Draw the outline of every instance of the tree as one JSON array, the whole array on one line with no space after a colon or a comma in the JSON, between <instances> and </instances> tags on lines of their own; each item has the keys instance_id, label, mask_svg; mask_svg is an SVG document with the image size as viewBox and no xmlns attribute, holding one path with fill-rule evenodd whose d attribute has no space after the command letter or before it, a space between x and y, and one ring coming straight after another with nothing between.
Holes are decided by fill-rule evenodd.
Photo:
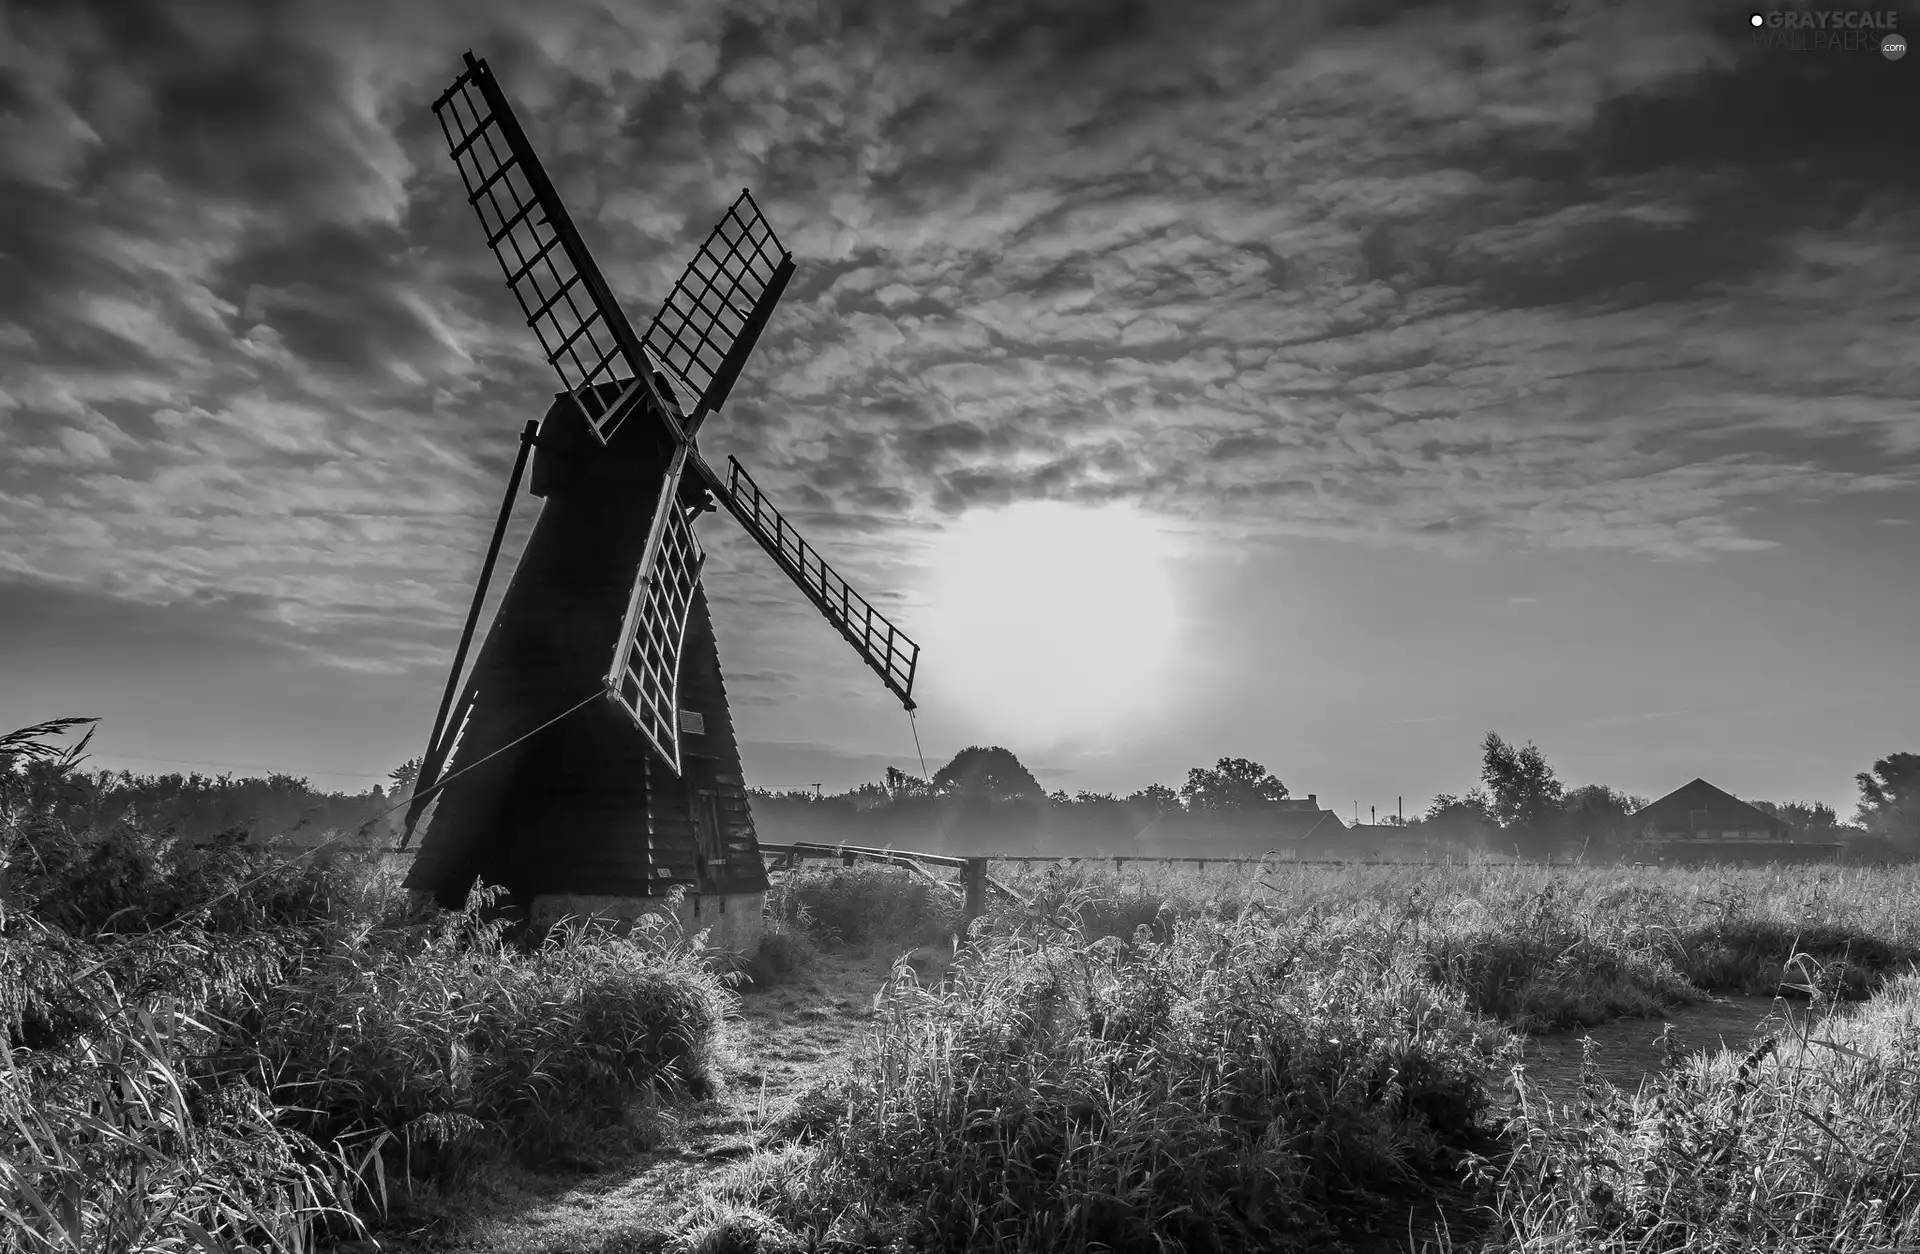
<instances>
[{"instance_id":1,"label":"tree","mask_svg":"<svg viewBox=\"0 0 1920 1254\"><path fill-rule=\"evenodd\" d=\"M1172 788L1162 784L1154 783L1129 795L1124 799L1127 804L1150 810L1156 813L1163 813L1181 808L1179 796Z\"/></svg>"},{"instance_id":2,"label":"tree","mask_svg":"<svg viewBox=\"0 0 1920 1254\"><path fill-rule=\"evenodd\" d=\"M1486 793L1481 789L1472 789L1464 797L1440 793L1435 797L1425 815L1419 820L1420 824L1442 838L1467 843L1477 843L1497 833L1499 826Z\"/></svg>"},{"instance_id":3,"label":"tree","mask_svg":"<svg viewBox=\"0 0 1920 1254\"><path fill-rule=\"evenodd\" d=\"M422 764L421 758L412 758L388 772L387 778L390 782L393 793L397 796L410 796L418 777Z\"/></svg>"},{"instance_id":4,"label":"tree","mask_svg":"<svg viewBox=\"0 0 1920 1254\"><path fill-rule=\"evenodd\" d=\"M895 799L882 783L868 781L851 790L840 798L857 811L871 810L892 803Z\"/></svg>"},{"instance_id":5,"label":"tree","mask_svg":"<svg viewBox=\"0 0 1920 1254\"><path fill-rule=\"evenodd\" d=\"M1000 801L1038 799L1046 795L1043 788L1012 752L997 746L971 746L962 750L945 766L936 771L932 783L934 794L942 796L956 796Z\"/></svg>"},{"instance_id":6,"label":"tree","mask_svg":"<svg viewBox=\"0 0 1920 1254\"><path fill-rule=\"evenodd\" d=\"M1264 767L1250 760L1222 757L1212 769L1196 767L1189 770L1187 781L1180 790L1180 798L1188 809L1198 811L1233 811L1253 809L1283 800L1288 796L1288 788Z\"/></svg>"},{"instance_id":7,"label":"tree","mask_svg":"<svg viewBox=\"0 0 1920 1254\"><path fill-rule=\"evenodd\" d=\"M930 790L927 781L889 765L886 770L883 786L891 799L897 801L912 797L927 796Z\"/></svg>"},{"instance_id":8,"label":"tree","mask_svg":"<svg viewBox=\"0 0 1920 1254\"><path fill-rule=\"evenodd\" d=\"M1857 773L1856 780L1860 793L1856 821L1869 830L1909 849L1920 842L1920 754L1899 751L1875 762L1871 772Z\"/></svg>"},{"instance_id":9,"label":"tree","mask_svg":"<svg viewBox=\"0 0 1920 1254\"><path fill-rule=\"evenodd\" d=\"M1832 835L1839 826L1837 812L1826 803L1793 801L1782 803L1755 800L1751 804L1762 811L1789 824L1803 832L1813 835Z\"/></svg>"},{"instance_id":10,"label":"tree","mask_svg":"<svg viewBox=\"0 0 1920 1254\"><path fill-rule=\"evenodd\" d=\"M750 802L771 804L780 803L803 804L811 805L823 803L825 799L818 796L814 791L804 788L789 788L778 790L749 786L745 790Z\"/></svg>"},{"instance_id":11,"label":"tree","mask_svg":"<svg viewBox=\"0 0 1920 1254\"><path fill-rule=\"evenodd\" d=\"M1481 778L1486 787L1493 816L1503 833L1534 839L1545 836L1562 810L1562 786L1539 749L1530 742L1517 750L1491 730L1484 740Z\"/></svg>"},{"instance_id":12,"label":"tree","mask_svg":"<svg viewBox=\"0 0 1920 1254\"><path fill-rule=\"evenodd\" d=\"M1627 794L1604 784L1589 784L1567 791L1560 803L1561 828L1565 835L1591 849L1626 843L1631 839L1631 815L1648 804L1645 799Z\"/></svg>"}]
</instances>

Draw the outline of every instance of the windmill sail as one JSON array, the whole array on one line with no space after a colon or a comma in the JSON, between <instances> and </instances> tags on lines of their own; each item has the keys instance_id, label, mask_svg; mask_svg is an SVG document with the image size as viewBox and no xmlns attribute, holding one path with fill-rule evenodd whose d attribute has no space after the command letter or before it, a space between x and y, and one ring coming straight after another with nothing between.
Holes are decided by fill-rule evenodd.
<instances>
[{"instance_id":1,"label":"windmill sail","mask_svg":"<svg viewBox=\"0 0 1920 1254\"><path fill-rule=\"evenodd\" d=\"M856 591L801 537L767 499L737 460L730 456L727 486L713 493L873 669L910 712L915 706L911 694L920 648Z\"/></svg>"},{"instance_id":2,"label":"windmill sail","mask_svg":"<svg viewBox=\"0 0 1920 1254\"><path fill-rule=\"evenodd\" d=\"M704 556L678 497L685 456L684 444L676 453L667 472L607 678L608 696L632 721L675 774L681 773L679 706L679 682L688 615L693 602Z\"/></svg>"},{"instance_id":3,"label":"windmill sail","mask_svg":"<svg viewBox=\"0 0 1920 1254\"><path fill-rule=\"evenodd\" d=\"M682 401L691 403L686 428L691 434L706 416L722 406L795 268L790 254L783 249L750 193L744 189L695 255L648 328L643 342L679 386Z\"/></svg>"},{"instance_id":4,"label":"windmill sail","mask_svg":"<svg viewBox=\"0 0 1920 1254\"><path fill-rule=\"evenodd\" d=\"M433 106L474 208L508 284L545 355L594 434L604 443L653 383L643 347L584 244L486 63L466 54L466 70Z\"/></svg>"}]
</instances>

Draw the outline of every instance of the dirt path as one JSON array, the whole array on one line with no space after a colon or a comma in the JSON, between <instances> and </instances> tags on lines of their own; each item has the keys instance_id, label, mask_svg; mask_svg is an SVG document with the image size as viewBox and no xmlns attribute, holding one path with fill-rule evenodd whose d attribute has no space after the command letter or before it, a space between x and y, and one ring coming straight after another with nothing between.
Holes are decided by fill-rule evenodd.
<instances>
[{"instance_id":1,"label":"dirt path","mask_svg":"<svg viewBox=\"0 0 1920 1254\"><path fill-rule=\"evenodd\" d=\"M1527 1040L1523 1060L1529 1086L1536 1086L1554 1102L1567 1102L1575 1099L1582 1069L1582 1038L1591 1036L1595 1043L1595 1066L1600 1076L1627 1093L1635 1092L1644 1080L1660 1071L1664 1054L1659 1039L1664 1021L1672 1023L1678 1041L1688 1055L1707 1050L1746 1048L1774 1028L1805 1023L1807 1005L1764 997L1735 995L1709 998L1693 1005L1675 1008L1662 1018L1622 1019L1582 1030L1533 1036Z\"/></svg>"},{"instance_id":2,"label":"dirt path","mask_svg":"<svg viewBox=\"0 0 1920 1254\"><path fill-rule=\"evenodd\" d=\"M400 1221L379 1234L381 1249L498 1251L502 1254L596 1254L653 1249L692 1199L701 1180L751 1150L755 1129L788 1098L852 1060L866 1048L873 1003L902 947L879 946L826 953L779 985L742 991L740 1019L734 1024L734 1059L724 1073L729 1090L723 1098L682 1110L656 1151L559 1176L503 1168L485 1181L485 1211L466 1213L458 1223ZM338 1254L371 1247L347 1245Z\"/></svg>"}]
</instances>

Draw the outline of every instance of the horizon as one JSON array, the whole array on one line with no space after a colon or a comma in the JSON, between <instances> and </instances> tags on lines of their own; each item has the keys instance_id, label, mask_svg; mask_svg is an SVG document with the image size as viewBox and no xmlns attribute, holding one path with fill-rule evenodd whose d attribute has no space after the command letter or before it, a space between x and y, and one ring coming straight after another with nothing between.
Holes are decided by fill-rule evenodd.
<instances>
[{"instance_id":1,"label":"horizon","mask_svg":"<svg viewBox=\"0 0 1920 1254\"><path fill-rule=\"evenodd\" d=\"M1482 734L1538 745L1561 779L1657 799L1698 776L1745 800L1823 802L1850 820L1858 771L1920 744L1920 680L1909 664L1920 591L1920 363L1906 343L1920 311L1919 67L1869 51L1765 46L1724 6L1630 0L1475 8L1335 0L1280 15L1219 3L664 8L160 4L137 14L85 2L0 16L0 86L14 125L0 144L0 713L12 728L67 715L100 717L89 769L289 774L360 793L423 751L522 423L544 411L556 384L485 246L429 108L470 49L489 61L629 317L642 325L733 195L750 187L798 268L728 403L700 432L710 461L735 453L806 538L923 647L915 722L723 512L700 525L720 653L750 787L844 792L896 769L930 774L967 744L1010 748L1048 790L1130 793L1227 756L1249 758L1348 820L1476 787ZM487 608L497 605L538 504L522 495Z\"/></svg>"}]
</instances>

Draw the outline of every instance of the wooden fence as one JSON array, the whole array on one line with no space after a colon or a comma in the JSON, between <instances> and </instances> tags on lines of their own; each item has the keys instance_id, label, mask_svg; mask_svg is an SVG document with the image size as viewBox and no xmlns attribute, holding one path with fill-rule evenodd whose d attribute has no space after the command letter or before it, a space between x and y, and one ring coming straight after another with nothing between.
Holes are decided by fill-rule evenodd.
<instances>
[{"instance_id":1,"label":"wooden fence","mask_svg":"<svg viewBox=\"0 0 1920 1254\"><path fill-rule=\"evenodd\" d=\"M964 898L963 928L985 912L985 894L990 885L1016 900L1024 900L1017 893L987 876L987 866L994 859L983 857L962 857L848 845L829 845L806 842L775 844L761 842L762 855L770 860L769 870L783 870L809 859L837 859L849 868L862 860L900 866L915 872L943 888L953 889L955 885L932 874L926 869L929 865L957 869Z\"/></svg>"},{"instance_id":2,"label":"wooden fence","mask_svg":"<svg viewBox=\"0 0 1920 1254\"><path fill-rule=\"evenodd\" d=\"M1105 855L1052 856L1036 855L999 855L957 856L887 848L807 842L759 844L770 871L786 870L808 860L836 860L849 867L863 861L899 866L917 873L944 889L957 890L954 883L936 876L926 869L931 865L959 872L959 888L964 896L964 927L984 912L988 888L1024 904L1021 894L987 874L991 863L1025 863L1170 864L1256 866L1269 863L1279 866L1436 865L1430 862L1397 862L1332 859L1285 859L1272 854L1261 857ZM1575 864L1548 860L1543 863L1511 861L1475 863L1479 866L1542 866L1561 871Z\"/></svg>"}]
</instances>

